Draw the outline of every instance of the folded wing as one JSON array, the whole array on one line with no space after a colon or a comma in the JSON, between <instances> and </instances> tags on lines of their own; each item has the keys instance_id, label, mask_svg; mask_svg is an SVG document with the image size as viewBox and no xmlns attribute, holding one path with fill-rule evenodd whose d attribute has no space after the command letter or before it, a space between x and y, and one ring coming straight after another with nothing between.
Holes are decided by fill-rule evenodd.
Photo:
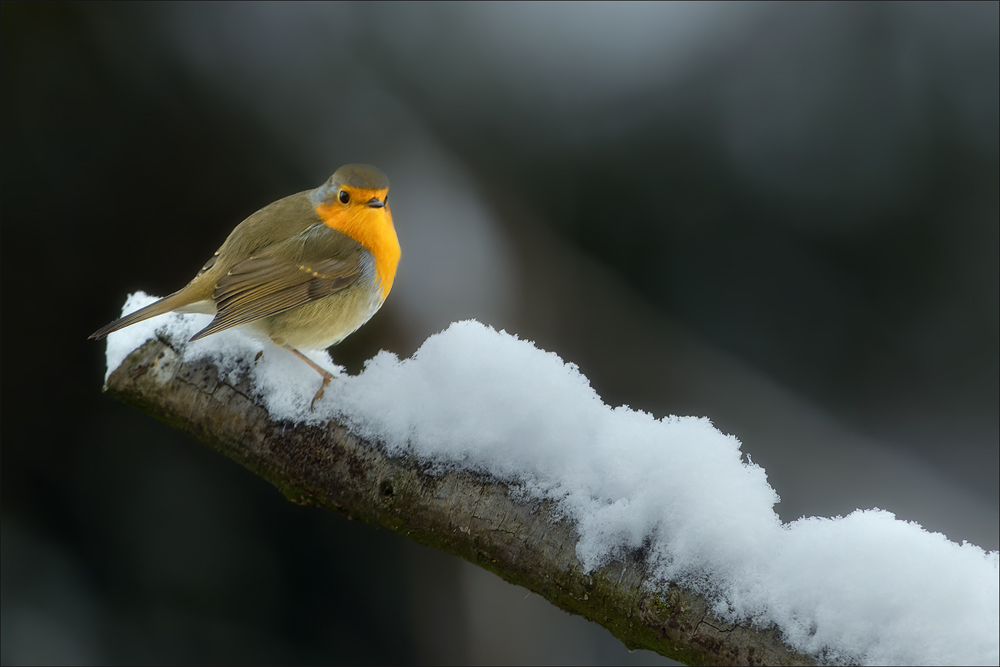
<instances>
[{"instance_id":1,"label":"folded wing","mask_svg":"<svg viewBox=\"0 0 1000 667\"><path fill-rule=\"evenodd\" d=\"M193 341L225 329L271 316L329 296L350 286L361 276L365 249L345 235L324 225L314 225L299 234L265 249L237 264L216 283L213 295L216 307L216 316L210 324L192 337Z\"/></svg>"}]
</instances>

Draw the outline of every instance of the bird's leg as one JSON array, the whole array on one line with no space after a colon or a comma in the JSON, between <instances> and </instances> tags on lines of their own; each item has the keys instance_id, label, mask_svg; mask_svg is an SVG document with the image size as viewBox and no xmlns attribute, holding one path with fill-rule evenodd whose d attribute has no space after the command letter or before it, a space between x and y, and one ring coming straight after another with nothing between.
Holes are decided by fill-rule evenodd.
<instances>
[{"instance_id":1,"label":"bird's leg","mask_svg":"<svg viewBox=\"0 0 1000 667\"><path fill-rule=\"evenodd\" d=\"M326 388L333 378L333 375L318 365L296 349L286 345L281 345L286 349L317 371L323 378L321 386L315 395L310 405L311 411L314 407L315 403L323 397Z\"/></svg>"}]
</instances>

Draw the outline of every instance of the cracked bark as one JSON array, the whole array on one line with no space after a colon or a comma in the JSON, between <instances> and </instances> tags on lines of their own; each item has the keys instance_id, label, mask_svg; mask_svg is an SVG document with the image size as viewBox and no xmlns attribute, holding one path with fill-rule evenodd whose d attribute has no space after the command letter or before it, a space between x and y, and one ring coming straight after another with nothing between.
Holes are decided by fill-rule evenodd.
<instances>
[{"instance_id":1,"label":"cracked bark","mask_svg":"<svg viewBox=\"0 0 1000 667\"><path fill-rule=\"evenodd\" d=\"M706 599L674 585L652 590L646 583L644 554L639 550L595 572L585 572L576 556L577 533L572 522L558 516L552 503L520 500L505 483L469 472L429 473L424 462L412 457L389 457L378 443L364 442L336 421L322 426L304 426L273 420L265 409L251 400L250 381L244 372L234 384L220 380L217 368L207 360L186 361L163 340L151 340L130 354L109 378L105 390L118 399L171 424L274 484L291 502L322 506L469 560L512 583L523 586L565 610L601 624L631 649L647 649L688 664L745 665L776 664L813 664L813 660L786 647L775 630L728 624L712 617Z\"/></svg>"}]
</instances>

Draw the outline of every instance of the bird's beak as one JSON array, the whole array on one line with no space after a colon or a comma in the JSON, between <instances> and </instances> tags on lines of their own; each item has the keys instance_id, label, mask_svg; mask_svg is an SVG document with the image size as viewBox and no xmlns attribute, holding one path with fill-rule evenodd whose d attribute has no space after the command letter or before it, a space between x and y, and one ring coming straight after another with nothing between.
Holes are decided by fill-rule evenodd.
<instances>
[{"instance_id":1,"label":"bird's beak","mask_svg":"<svg viewBox=\"0 0 1000 667\"><path fill-rule=\"evenodd\" d=\"M380 208L384 207L384 203L376 197L372 197L366 204L370 207L375 208Z\"/></svg>"}]
</instances>

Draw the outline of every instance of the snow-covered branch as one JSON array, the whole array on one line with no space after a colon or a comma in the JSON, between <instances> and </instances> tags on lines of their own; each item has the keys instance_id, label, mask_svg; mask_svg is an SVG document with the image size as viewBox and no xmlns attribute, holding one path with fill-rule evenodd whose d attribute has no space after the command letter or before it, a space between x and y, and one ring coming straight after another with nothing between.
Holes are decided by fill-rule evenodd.
<instances>
[{"instance_id":1,"label":"snow-covered branch","mask_svg":"<svg viewBox=\"0 0 1000 667\"><path fill-rule=\"evenodd\" d=\"M223 374L213 359L185 360L166 341L152 338L132 353L109 375L106 392L182 430L274 484L291 501L329 508L471 561L548 599L553 604L603 625L630 648L645 648L690 664L809 664L812 660L787 648L774 630L762 630L726 623L714 617L705 596L671 585L660 588L649 585L648 550L634 548L589 574L577 556L578 533L574 522L552 502L542 501L488 474L429 468L427 462L412 455L390 456L379 443L365 441L337 422L320 425L293 424L275 419L253 399L249 372Z\"/></svg>"},{"instance_id":2,"label":"snow-covered branch","mask_svg":"<svg viewBox=\"0 0 1000 667\"><path fill-rule=\"evenodd\" d=\"M651 415L605 404L575 366L518 338L471 321L457 323L429 338L409 360L380 352L357 377L343 374L323 352L310 358L337 376L313 410L309 405L319 381L314 371L284 350L232 330L187 344L206 316L173 314L139 324L109 337L107 391L183 429L272 482L292 500L322 505L463 557L607 627L628 646L648 648L683 661L713 663L996 664L1000 656L1000 559L975 545L955 543L880 509L858 510L845 517L809 517L783 524L773 509L779 497L735 437L721 433L705 418ZM138 293L129 299L125 312L140 307L151 298Z\"/></svg>"}]
</instances>

